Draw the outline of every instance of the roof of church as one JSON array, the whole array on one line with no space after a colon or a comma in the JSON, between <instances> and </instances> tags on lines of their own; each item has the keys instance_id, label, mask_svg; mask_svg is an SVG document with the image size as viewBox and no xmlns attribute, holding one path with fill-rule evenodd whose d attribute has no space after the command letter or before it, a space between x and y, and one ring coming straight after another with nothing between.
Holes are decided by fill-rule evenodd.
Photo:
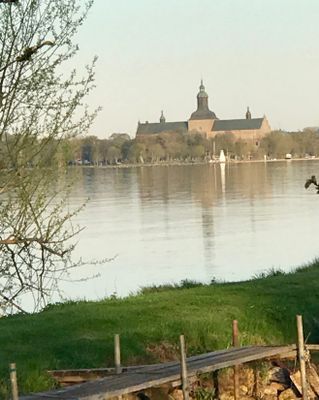
<instances>
[{"instance_id":1,"label":"roof of church","mask_svg":"<svg viewBox=\"0 0 319 400\"><path fill-rule=\"evenodd\" d=\"M188 123L183 121L179 122L168 122L162 123L164 122L156 123L139 123L137 131L137 134L158 134L162 132L175 131L179 130L183 131L187 131L188 127Z\"/></svg>"},{"instance_id":2,"label":"roof of church","mask_svg":"<svg viewBox=\"0 0 319 400\"><path fill-rule=\"evenodd\" d=\"M190 119L193 120L200 120L213 119L217 119L216 114L208 109L197 109L196 111L192 113Z\"/></svg>"},{"instance_id":3,"label":"roof of church","mask_svg":"<svg viewBox=\"0 0 319 400\"><path fill-rule=\"evenodd\" d=\"M249 130L260 129L264 118L255 118L251 119L240 119L220 120L216 120L213 125L212 130L215 131L223 131L244 130Z\"/></svg>"}]
</instances>

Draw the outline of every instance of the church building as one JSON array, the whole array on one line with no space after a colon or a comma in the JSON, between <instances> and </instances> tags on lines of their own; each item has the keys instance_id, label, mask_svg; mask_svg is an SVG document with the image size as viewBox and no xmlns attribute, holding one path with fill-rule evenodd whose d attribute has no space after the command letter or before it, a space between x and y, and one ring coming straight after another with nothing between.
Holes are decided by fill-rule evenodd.
<instances>
[{"instance_id":1,"label":"church building","mask_svg":"<svg viewBox=\"0 0 319 400\"><path fill-rule=\"evenodd\" d=\"M160 122L156 123L151 123L147 122L138 124L136 136L140 137L144 135L152 135L167 132L199 133L208 138L212 138L220 134L232 133L236 139L241 139L247 141L253 141L258 145L260 140L265 136L271 132L271 128L267 120L266 116L259 118L252 118L251 113L248 107L244 119L219 119L214 112L209 109L208 102L208 97L202 80L197 97L197 110L192 113L188 121L172 122L166 122L163 112L161 113Z\"/></svg>"}]
</instances>

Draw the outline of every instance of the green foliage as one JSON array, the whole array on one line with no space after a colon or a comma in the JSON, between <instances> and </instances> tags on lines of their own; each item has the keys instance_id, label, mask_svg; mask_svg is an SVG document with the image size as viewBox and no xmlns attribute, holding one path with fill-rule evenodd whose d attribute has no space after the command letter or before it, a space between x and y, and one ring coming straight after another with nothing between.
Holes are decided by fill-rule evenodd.
<instances>
[{"instance_id":1,"label":"green foliage","mask_svg":"<svg viewBox=\"0 0 319 400\"><path fill-rule=\"evenodd\" d=\"M204 285L203 283L192 280L184 279L186 280L183 280L179 283L169 284L155 285L141 288L139 292L140 294L144 294L156 292L160 292L169 290L178 289L188 289L202 286Z\"/></svg>"},{"instance_id":2,"label":"green foliage","mask_svg":"<svg viewBox=\"0 0 319 400\"><path fill-rule=\"evenodd\" d=\"M252 279L262 279L264 278L278 276L285 275L285 273L283 270L274 268L270 268L270 269L261 272L254 275Z\"/></svg>"},{"instance_id":3,"label":"green foliage","mask_svg":"<svg viewBox=\"0 0 319 400\"><path fill-rule=\"evenodd\" d=\"M164 342L176 347L180 333L184 333L189 355L228 347L231 343L231 328L233 319L239 320L240 341L242 345L265 344L287 344L296 342L295 314L302 314L304 319L305 335L310 343L317 343L319 339L319 326L317 318L319 303L319 263L317 262L291 273L277 274L245 282L233 283L216 283L212 285L201 285L189 288L162 287L159 291L143 291L137 295L122 299L108 299L97 302L79 301L51 306L40 313L32 315L16 315L0 319L0 375L2 379L2 392L6 390L5 380L8 375L8 363L13 361L17 362L20 390L23 394L31 389L35 391L52 387L52 383L47 380L46 370L50 369L103 367L113 365L113 334L120 333L123 364L150 363L158 361L156 354L148 351L148 345L159 346ZM38 350L33 351L35 342Z\"/></svg>"},{"instance_id":4,"label":"green foliage","mask_svg":"<svg viewBox=\"0 0 319 400\"><path fill-rule=\"evenodd\" d=\"M208 139L195 132L186 133L178 132L164 132L160 134L144 136L131 139L124 134L119 138L113 134L109 139L100 139L96 137L84 138L78 142L82 148L82 161L87 160L94 165L106 165L120 163L139 163L143 162L154 163L173 161L187 162L194 161L207 161L220 154L221 149L232 159L243 160L262 159L266 156L271 159L283 159L288 152L294 157L306 157L319 155L319 136L317 131L309 128L301 132L290 132L274 131L259 142L238 139L231 133L217 135L215 138ZM78 151L76 147L73 155L69 151L64 162L78 160ZM90 145L87 144L90 139Z\"/></svg>"},{"instance_id":5,"label":"green foliage","mask_svg":"<svg viewBox=\"0 0 319 400\"><path fill-rule=\"evenodd\" d=\"M265 154L272 158L284 158L285 154L289 153L296 157L315 156L319 155L319 135L317 130L308 128L303 131L295 132L290 133L281 131L274 131L269 135L264 138L261 142L261 147L265 152Z\"/></svg>"},{"instance_id":6,"label":"green foliage","mask_svg":"<svg viewBox=\"0 0 319 400\"><path fill-rule=\"evenodd\" d=\"M196 400L212 400L216 399L215 391L214 388L211 388L197 387L194 393L195 397Z\"/></svg>"}]
</instances>

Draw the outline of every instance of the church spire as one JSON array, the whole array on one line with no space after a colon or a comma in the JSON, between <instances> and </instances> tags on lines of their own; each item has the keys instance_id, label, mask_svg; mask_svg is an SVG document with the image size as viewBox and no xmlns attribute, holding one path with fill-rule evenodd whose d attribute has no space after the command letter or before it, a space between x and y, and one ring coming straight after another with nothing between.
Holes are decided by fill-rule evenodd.
<instances>
[{"instance_id":1,"label":"church spire","mask_svg":"<svg viewBox=\"0 0 319 400\"><path fill-rule=\"evenodd\" d=\"M199 86L200 91L205 91L205 87L203 83L203 79L201 79L200 88Z\"/></svg>"},{"instance_id":2,"label":"church spire","mask_svg":"<svg viewBox=\"0 0 319 400\"><path fill-rule=\"evenodd\" d=\"M163 111L162 109L160 119L160 123L165 123L166 121L165 117L164 116Z\"/></svg>"},{"instance_id":3,"label":"church spire","mask_svg":"<svg viewBox=\"0 0 319 400\"><path fill-rule=\"evenodd\" d=\"M201 79L201 84L200 82L199 90L200 90L197 96L197 98L208 98L208 96L205 90L205 87L203 83L203 79ZM208 103L207 106L208 108Z\"/></svg>"},{"instance_id":4,"label":"church spire","mask_svg":"<svg viewBox=\"0 0 319 400\"><path fill-rule=\"evenodd\" d=\"M246 115L246 119L251 119L251 113L249 109L249 107L247 107Z\"/></svg>"},{"instance_id":5,"label":"church spire","mask_svg":"<svg viewBox=\"0 0 319 400\"><path fill-rule=\"evenodd\" d=\"M200 83L199 90L199 91L197 95L197 111L193 112L190 118L191 119L199 119L197 120L206 119L217 119L217 118L214 112L210 111L208 105L208 95L205 90L205 87L203 83L203 79L202 78Z\"/></svg>"},{"instance_id":6,"label":"church spire","mask_svg":"<svg viewBox=\"0 0 319 400\"><path fill-rule=\"evenodd\" d=\"M205 90L205 87L203 83L203 79L201 79L201 84L200 82L199 90L200 90L197 96L198 109L204 110L208 110L208 95Z\"/></svg>"}]
</instances>

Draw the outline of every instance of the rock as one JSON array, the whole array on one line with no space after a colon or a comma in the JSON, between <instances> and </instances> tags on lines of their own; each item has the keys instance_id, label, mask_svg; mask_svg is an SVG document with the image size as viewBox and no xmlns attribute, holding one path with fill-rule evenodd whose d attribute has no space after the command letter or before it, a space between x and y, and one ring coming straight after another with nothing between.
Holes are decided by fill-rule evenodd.
<instances>
[{"instance_id":1,"label":"rock","mask_svg":"<svg viewBox=\"0 0 319 400\"><path fill-rule=\"evenodd\" d=\"M263 389L263 394L269 396L277 396L277 390L276 388L271 386L271 385L267 386Z\"/></svg>"},{"instance_id":2,"label":"rock","mask_svg":"<svg viewBox=\"0 0 319 400\"><path fill-rule=\"evenodd\" d=\"M170 395L171 398L175 400L183 400L183 391L179 389L175 389Z\"/></svg>"},{"instance_id":3,"label":"rock","mask_svg":"<svg viewBox=\"0 0 319 400\"><path fill-rule=\"evenodd\" d=\"M248 388L248 392L246 393L252 394L252 388L254 387L255 383L255 374L254 369L245 367L244 369L243 367L242 375L243 377L241 383L243 383Z\"/></svg>"},{"instance_id":4,"label":"rock","mask_svg":"<svg viewBox=\"0 0 319 400\"><path fill-rule=\"evenodd\" d=\"M296 371L295 373L290 375L290 378L294 385L294 389L295 387L298 393L299 392L301 398L302 396L302 388L301 379L301 375L300 371ZM316 397L316 396L312 389L310 385L307 385L308 398L311 399L315 399Z\"/></svg>"},{"instance_id":5,"label":"rock","mask_svg":"<svg viewBox=\"0 0 319 400\"><path fill-rule=\"evenodd\" d=\"M224 392L225 393L221 393L219 397L219 400L234 400L234 397L232 393Z\"/></svg>"},{"instance_id":6,"label":"rock","mask_svg":"<svg viewBox=\"0 0 319 400\"><path fill-rule=\"evenodd\" d=\"M281 383L277 382L271 382L270 386L276 389L278 391L276 392L280 392L284 391L289 388L286 384Z\"/></svg>"},{"instance_id":7,"label":"rock","mask_svg":"<svg viewBox=\"0 0 319 400\"><path fill-rule=\"evenodd\" d=\"M248 387L244 385L240 385L240 393L243 395L247 395L248 391Z\"/></svg>"},{"instance_id":8,"label":"rock","mask_svg":"<svg viewBox=\"0 0 319 400\"><path fill-rule=\"evenodd\" d=\"M281 393L280 394L278 398L280 400L294 400L298 398L295 394L293 390L290 388L288 389L287 389Z\"/></svg>"}]
</instances>

